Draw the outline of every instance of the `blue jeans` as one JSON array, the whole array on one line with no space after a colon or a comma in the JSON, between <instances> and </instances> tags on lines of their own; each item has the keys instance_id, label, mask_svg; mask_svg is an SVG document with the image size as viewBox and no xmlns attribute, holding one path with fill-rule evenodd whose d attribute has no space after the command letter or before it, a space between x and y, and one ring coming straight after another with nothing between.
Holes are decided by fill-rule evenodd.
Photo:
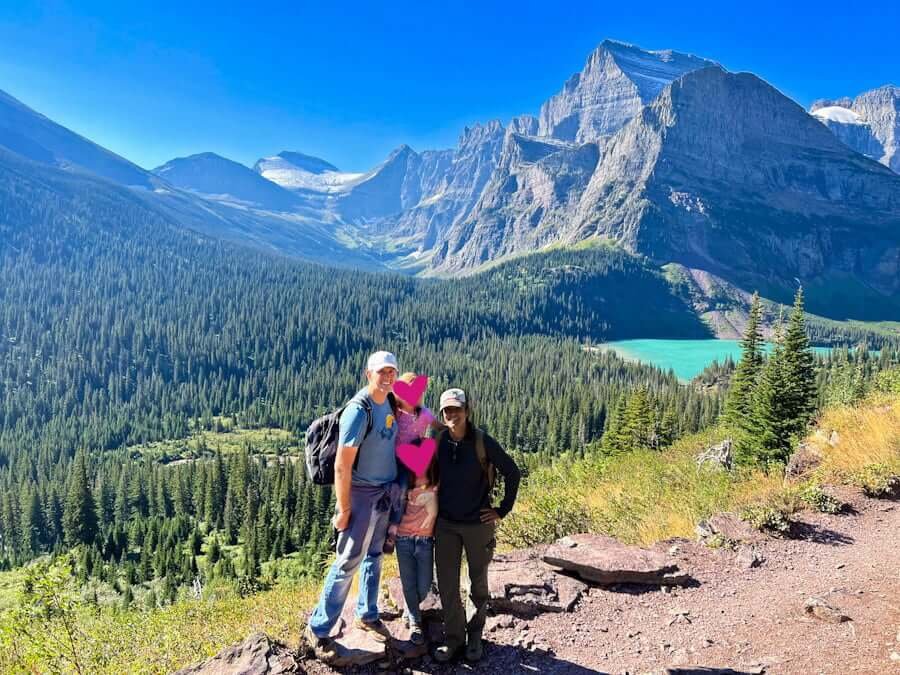
<instances>
[{"instance_id":1,"label":"blue jeans","mask_svg":"<svg viewBox=\"0 0 900 675\"><path fill-rule=\"evenodd\" d=\"M359 593L356 608L356 617L369 623L380 618L377 604L382 564L382 551L388 525L390 502L387 486L355 486L351 487L351 515L347 529L339 533L337 543L337 556L327 574L319 601L309 618L309 627L318 638L329 636L340 617L356 571L360 569Z\"/></svg>"},{"instance_id":2,"label":"blue jeans","mask_svg":"<svg viewBox=\"0 0 900 675\"><path fill-rule=\"evenodd\" d=\"M433 574L433 556L434 538L429 536L402 536L397 538L396 547L396 552L406 609L405 615L410 623L417 626L421 626L421 617L420 604L428 594L431 588Z\"/></svg>"}]
</instances>

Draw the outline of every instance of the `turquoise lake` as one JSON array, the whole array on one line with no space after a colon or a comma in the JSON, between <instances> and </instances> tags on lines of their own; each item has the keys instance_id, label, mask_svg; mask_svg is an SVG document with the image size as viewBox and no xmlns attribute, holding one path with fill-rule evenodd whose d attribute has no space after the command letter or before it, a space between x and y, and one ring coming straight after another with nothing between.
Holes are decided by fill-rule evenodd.
<instances>
[{"instance_id":1,"label":"turquoise lake","mask_svg":"<svg viewBox=\"0 0 900 675\"><path fill-rule=\"evenodd\" d=\"M604 343L599 347L613 350L622 358L632 361L638 361L656 366L665 370L672 369L679 379L687 381L694 377L715 360L722 362L730 355L735 362L740 359L740 341L719 339L684 340L656 339L634 339ZM829 348L813 348L816 353L827 353Z\"/></svg>"}]
</instances>

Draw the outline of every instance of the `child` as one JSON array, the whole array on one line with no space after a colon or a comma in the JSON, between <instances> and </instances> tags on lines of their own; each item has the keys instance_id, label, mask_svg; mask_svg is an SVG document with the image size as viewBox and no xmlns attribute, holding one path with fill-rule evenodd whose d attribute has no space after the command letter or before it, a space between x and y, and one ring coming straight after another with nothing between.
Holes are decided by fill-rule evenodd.
<instances>
[{"instance_id":1,"label":"child","mask_svg":"<svg viewBox=\"0 0 900 675\"><path fill-rule=\"evenodd\" d=\"M431 588L433 564L433 533L438 510L437 495L437 463L435 454L423 476L417 476L411 469L406 471L406 490L400 499L399 518L392 517L392 524L389 529L389 539L396 535L396 552L406 608L406 617L411 632L410 639L416 645L424 644L420 607ZM436 424L434 417L427 408L413 405L397 396L398 412L398 444L417 444L421 442L430 426ZM405 373L398 379L410 384L417 375L413 373Z\"/></svg>"}]
</instances>

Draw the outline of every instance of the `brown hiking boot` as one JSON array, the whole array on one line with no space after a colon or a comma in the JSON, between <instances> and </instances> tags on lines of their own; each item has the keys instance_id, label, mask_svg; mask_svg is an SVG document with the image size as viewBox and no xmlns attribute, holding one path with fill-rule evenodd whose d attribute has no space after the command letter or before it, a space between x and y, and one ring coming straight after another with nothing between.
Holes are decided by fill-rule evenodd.
<instances>
[{"instance_id":1,"label":"brown hiking boot","mask_svg":"<svg viewBox=\"0 0 900 675\"><path fill-rule=\"evenodd\" d=\"M380 618L370 622L365 621L357 617L354 620L353 627L370 633L375 640L384 642L391 638L390 632L385 624Z\"/></svg>"},{"instance_id":2,"label":"brown hiking boot","mask_svg":"<svg viewBox=\"0 0 900 675\"><path fill-rule=\"evenodd\" d=\"M315 635L308 623L303 633L303 637L309 648L317 659L326 663L332 659L337 655L337 646L335 640L330 637L321 638Z\"/></svg>"}]
</instances>

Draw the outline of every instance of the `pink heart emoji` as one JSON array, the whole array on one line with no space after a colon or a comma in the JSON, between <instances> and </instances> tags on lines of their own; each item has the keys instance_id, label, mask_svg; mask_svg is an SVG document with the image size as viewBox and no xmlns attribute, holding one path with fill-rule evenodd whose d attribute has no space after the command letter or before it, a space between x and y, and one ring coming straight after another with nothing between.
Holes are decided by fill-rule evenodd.
<instances>
[{"instance_id":1,"label":"pink heart emoji","mask_svg":"<svg viewBox=\"0 0 900 675\"><path fill-rule=\"evenodd\" d=\"M408 444L402 444L397 446L396 451L397 457L418 476L422 476L428 467L436 450L436 443L435 439L427 438L422 441L420 445Z\"/></svg>"},{"instance_id":2,"label":"pink heart emoji","mask_svg":"<svg viewBox=\"0 0 900 675\"><path fill-rule=\"evenodd\" d=\"M411 406L415 407L419 405L428 384L428 375L419 375L414 378L412 383L407 383L403 381L399 380L394 383L393 390L395 395Z\"/></svg>"}]
</instances>

